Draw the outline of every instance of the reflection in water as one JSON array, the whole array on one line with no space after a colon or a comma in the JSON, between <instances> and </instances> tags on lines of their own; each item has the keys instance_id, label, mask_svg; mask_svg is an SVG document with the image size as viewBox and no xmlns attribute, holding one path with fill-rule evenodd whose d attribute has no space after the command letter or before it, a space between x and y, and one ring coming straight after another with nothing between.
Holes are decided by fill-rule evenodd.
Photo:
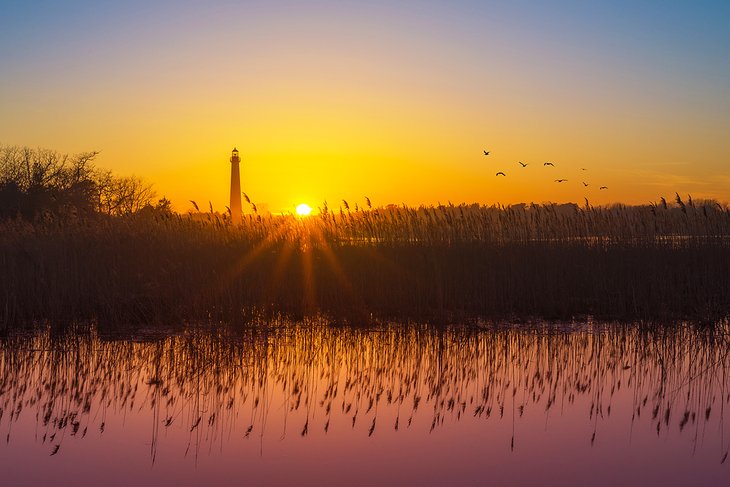
<instances>
[{"instance_id":1,"label":"reflection in water","mask_svg":"<svg viewBox=\"0 0 730 487\"><path fill-rule=\"evenodd\" d=\"M259 454L265 456L264 438L290 442L292 437L339 432L348 442L366 441L384 431L416 430L424 442L438 430L466 422L498 421L509 428L503 447L515 451L534 431L519 424L530 414L547 428L551 417L567 417L585 427L585 447L600 442L604 423L617 414L628 432L628 442L649 432L658 440L683 439L688 457L706 442L716 464L727 461L728 441L724 434L724 409L730 402L728 324L709 330L686 326L650 328L589 323L562 328L552 325L452 328L437 328L411 325L366 329L305 324L278 323L271 326L241 330L198 328L163 335L101 336L93 330L56 335L48 331L5 338L0 342L0 430L9 444L23 434L47 448L47 455L63 456L65 443L87 437L103 445L105 428L120 430L137 415L148 419L147 447L153 464L162 442L179 443L181 456L197 458L201 452L214 455L233 439L259 442ZM32 427L15 426L25 419Z\"/></svg>"}]
</instances>

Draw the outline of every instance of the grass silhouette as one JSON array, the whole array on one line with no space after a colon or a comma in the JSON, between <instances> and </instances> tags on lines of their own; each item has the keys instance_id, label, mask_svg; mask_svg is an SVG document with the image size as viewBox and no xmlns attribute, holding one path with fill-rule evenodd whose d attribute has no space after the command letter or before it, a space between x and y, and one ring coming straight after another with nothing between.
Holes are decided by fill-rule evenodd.
<instances>
[{"instance_id":1,"label":"grass silhouette","mask_svg":"<svg viewBox=\"0 0 730 487\"><path fill-rule=\"evenodd\" d=\"M520 205L359 208L322 209L317 217L246 215L241 225L232 225L229 218L214 213L187 215L143 211L128 216L4 221L0 228L0 322L6 329L40 320L67 321L96 320L100 323L164 323L184 319L238 320L247 313L284 314L297 318L321 313L359 323L368 318L452 320L473 317L521 317L566 318L582 315L623 319L682 318L714 320L726 316L730 307L730 209L714 202L685 202L677 195L676 202L637 206Z\"/></svg>"}]
</instances>

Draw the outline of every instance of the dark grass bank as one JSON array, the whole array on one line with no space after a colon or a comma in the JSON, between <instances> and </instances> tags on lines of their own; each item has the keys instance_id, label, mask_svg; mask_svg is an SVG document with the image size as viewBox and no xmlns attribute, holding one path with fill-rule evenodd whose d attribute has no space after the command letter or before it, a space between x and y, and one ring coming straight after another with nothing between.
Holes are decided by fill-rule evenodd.
<instances>
[{"instance_id":1,"label":"dark grass bank","mask_svg":"<svg viewBox=\"0 0 730 487\"><path fill-rule=\"evenodd\" d=\"M237 320L249 310L299 317L317 313L352 321L383 319L451 320L477 317L566 319L588 315L604 319L676 319L713 320L727 316L730 309L730 245L727 238L727 212L716 208L710 218L699 209L694 216L678 209L657 223L656 208L631 212L627 209L572 209L564 213L523 209L510 221L512 209L474 208L444 207L425 217L423 210L397 209L384 216L370 211L301 221L288 217L250 218L237 228L211 214L202 221L176 216L161 218L147 216L72 222L5 222L0 235L0 322L5 329L39 320L70 321L97 319L104 322L149 323L206 319ZM678 232L669 231L675 218Z\"/></svg>"}]
</instances>

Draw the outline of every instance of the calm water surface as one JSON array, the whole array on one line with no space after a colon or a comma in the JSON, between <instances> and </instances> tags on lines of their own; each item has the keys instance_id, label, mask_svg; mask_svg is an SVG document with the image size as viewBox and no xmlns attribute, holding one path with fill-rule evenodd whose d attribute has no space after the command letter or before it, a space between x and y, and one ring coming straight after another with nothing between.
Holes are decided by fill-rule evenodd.
<instances>
[{"instance_id":1,"label":"calm water surface","mask_svg":"<svg viewBox=\"0 0 730 487\"><path fill-rule=\"evenodd\" d=\"M712 331L688 326L665 328L593 324L437 328L399 325L367 330L306 324L278 323L269 327L235 331L193 327L172 333L108 335L89 330L58 334L45 331L0 339L0 469L4 485L473 485L730 485L730 426L724 421L730 407L730 342L727 324Z\"/></svg>"}]
</instances>

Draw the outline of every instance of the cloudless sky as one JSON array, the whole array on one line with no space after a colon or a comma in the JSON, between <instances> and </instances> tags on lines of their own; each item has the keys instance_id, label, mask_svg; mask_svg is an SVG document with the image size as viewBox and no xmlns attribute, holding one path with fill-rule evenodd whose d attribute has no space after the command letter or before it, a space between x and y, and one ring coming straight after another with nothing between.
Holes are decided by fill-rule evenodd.
<instances>
[{"instance_id":1,"label":"cloudless sky","mask_svg":"<svg viewBox=\"0 0 730 487\"><path fill-rule=\"evenodd\" d=\"M181 210L189 209L191 199L220 210L228 203L230 149L236 146L242 154L242 189L260 206L273 212L292 211L297 203L337 206L343 197L353 204L369 196L375 205L395 203L578 201L642 203L679 193L728 201L730 190L730 1L559 1L417 1L107 2L101 1L33 2L5 0L0 5L0 144L50 148L69 153L100 149L98 164L121 175L135 174L149 180Z\"/></svg>"}]
</instances>

